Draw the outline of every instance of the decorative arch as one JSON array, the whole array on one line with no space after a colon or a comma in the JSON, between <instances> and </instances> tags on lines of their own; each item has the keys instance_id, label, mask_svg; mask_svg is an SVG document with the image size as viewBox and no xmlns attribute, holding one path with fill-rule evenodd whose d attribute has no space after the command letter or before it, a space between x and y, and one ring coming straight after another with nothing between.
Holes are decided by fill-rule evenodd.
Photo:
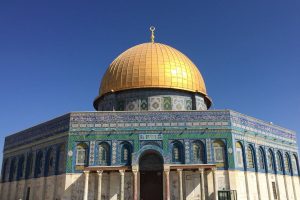
<instances>
[{"instance_id":1,"label":"decorative arch","mask_svg":"<svg viewBox=\"0 0 300 200\"><path fill-rule=\"evenodd\" d=\"M244 168L245 159L244 152L243 144L239 141L237 141L235 145L235 149L236 161L236 166L239 168Z\"/></svg>"},{"instance_id":2,"label":"decorative arch","mask_svg":"<svg viewBox=\"0 0 300 200\"><path fill-rule=\"evenodd\" d=\"M55 168L56 174L60 174L64 172L65 165L66 161L66 153L65 144L61 144L57 146L56 153L56 164Z\"/></svg>"},{"instance_id":3,"label":"decorative arch","mask_svg":"<svg viewBox=\"0 0 300 200\"><path fill-rule=\"evenodd\" d=\"M10 181L14 180L16 173L17 167L16 158L13 158L11 161L10 166L9 179Z\"/></svg>"},{"instance_id":4,"label":"decorative arch","mask_svg":"<svg viewBox=\"0 0 300 200\"><path fill-rule=\"evenodd\" d=\"M31 153L27 154L26 164L25 177L25 178L29 178L32 174L33 168L33 155L34 154Z\"/></svg>"},{"instance_id":5,"label":"decorative arch","mask_svg":"<svg viewBox=\"0 0 300 200\"><path fill-rule=\"evenodd\" d=\"M39 177L43 175L42 173L43 171L43 158L44 156L43 151L38 151L36 158L35 167L35 177Z\"/></svg>"},{"instance_id":6,"label":"decorative arch","mask_svg":"<svg viewBox=\"0 0 300 200\"><path fill-rule=\"evenodd\" d=\"M252 169L256 168L255 167L255 153L254 148L250 143L247 147L247 168Z\"/></svg>"},{"instance_id":7,"label":"decorative arch","mask_svg":"<svg viewBox=\"0 0 300 200\"><path fill-rule=\"evenodd\" d=\"M133 156L132 165L138 165L139 163L139 161L141 157L145 153L149 151L153 151L162 156L164 164L165 163L170 163L171 159L171 156L169 154L165 154L161 148L154 145L146 145L142 147L138 152L132 153Z\"/></svg>"},{"instance_id":8,"label":"decorative arch","mask_svg":"<svg viewBox=\"0 0 300 200\"><path fill-rule=\"evenodd\" d=\"M45 168L45 176L52 175L55 173L55 153L53 148L49 148L47 151L46 155Z\"/></svg>"},{"instance_id":9,"label":"decorative arch","mask_svg":"<svg viewBox=\"0 0 300 200\"><path fill-rule=\"evenodd\" d=\"M285 174L291 174L291 169L292 171L291 167L291 163L290 156L288 152L286 152L284 158L284 168Z\"/></svg>"},{"instance_id":10,"label":"decorative arch","mask_svg":"<svg viewBox=\"0 0 300 200\"><path fill-rule=\"evenodd\" d=\"M203 142L199 140L197 140L192 142L192 149L193 159L194 163L203 163L207 162L205 160L205 146Z\"/></svg>"},{"instance_id":11,"label":"decorative arch","mask_svg":"<svg viewBox=\"0 0 300 200\"><path fill-rule=\"evenodd\" d=\"M157 151L152 149L149 149L144 151L140 154L138 164L139 162L139 170L144 171L162 171L163 169L164 160L161 154Z\"/></svg>"},{"instance_id":12,"label":"decorative arch","mask_svg":"<svg viewBox=\"0 0 300 200\"><path fill-rule=\"evenodd\" d=\"M293 154L292 157L292 161L293 175L295 175L299 174L299 167L298 158L296 154Z\"/></svg>"},{"instance_id":13,"label":"decorative arch","mask_svg":"<svg viewBox=\"0 0 300 200\"><path fill-rule=\"evenodd\" d=\"M184 151L183 144L179 141L176 140L171 143L172 155L172 162L174 163L178 163L183 164L184 162Z\"/></svg>"},{"instance_id":14,"label":"decorative arch","mask_svg":"<svg viewBox=\"0 0 300 200\"><path fill-rule=\"evenodd\" d=\"M6 179L6 176L8 175L6 175L8 171L9 163L9 159L8 158L4 160L2 167L2 174L1 179L2 177L2 181L3 183Z\"/></svg>"},{"instance_id":15,"label":"decorative arch","mask_svg":"<svg viewBox=\"0 0 300 200\"><path fill-rule=\"evenodd\" d=\"M277 170L279 172L283 172L284 165L283 164L283 157L281 152L279 151L277 151L276 156Z\"/></svg>"},{"instance_id":16,"label":"decorative arch","mask_svg":"<svg viewBox=\"0 0 300 200\"><path fill-rule=\"evenodd\" d=\"M225 142L219 139L218 139L213 142L213 150L214 160L218 168L219 167L225 167L226 163L225 144Z\"/></svg>"},{"instance_id":17,"label":"decorative arch","mask_svg":"<svg viewBox=\"0 0 300 200\"><path fill-rule=\"evenodd\" d=\"M132 150L133 149L131 143L124 141L126 142L122 142L121 145L121 163L125 165L129 165L131 164Z\"/></svg>"},{"instance_id":18,"label":"decorative arch","mask_svg":"<svg viewBox=\"0 0 300 200\"><path fill-rule=\"evenodd\" d=\"M161 148L161 145L156 141L145 141L143 144L143 146L147 145L151 145L156 146L160 148Z\"/></svg>"},{"instance_id":19,"label":"decorative arch","mask_svg":"<svg viewBox=\"0 0 300 200\"><path fill-rule=\"evenodd\" d=\"M98 149L98 165L102 165L105 166L110 165L110 158L111 152L110 145L106 142L101 142L100 144L99 142Z\"/></svg>"},{"instance_id":20,"label":"decorative arch","mask_svg":"<svg viewBox=\"0 0 300 200\"><path fill-rule=\"evenodd\" d=\"M266 170L266 165L265 152L263 148L264 147L259 147L258 154L258 159L257 157L258 163L258 168L261 170Z\"/></svg>"},{"instance_id":21,"label":"decorative arch","mask_svg":"<svg viewBox=\"0 0 300 200\"><path fill-rule=\"evenodd\" d=\"M76 146L76 165L79 166L87 166L88 164L88 145L85 143L78 143Z\"/></svg>"},{"instance_id":22,"label":"decorative arch","mask_svg":"<svg viewBox=\"0 0 300 200\"><path fill-rule=\"evenodd\" d=\"M274 153L272 149L270 148L269 147L267 154L268 167L268 171L275 171L275 164L274 160L275 161L274 157Z\"/></svg>"},{"instance_id":23,"label":"decorative arch","mask_svg":"<svg viewBox=\"0 0 300 200\"><path fill-rule=\"evenodd\" d=\"M25 160L25 156L23 155L21 155L18 160L18 164L17 177L18 180L24 177Z\"/></svg>"}]
</instances>

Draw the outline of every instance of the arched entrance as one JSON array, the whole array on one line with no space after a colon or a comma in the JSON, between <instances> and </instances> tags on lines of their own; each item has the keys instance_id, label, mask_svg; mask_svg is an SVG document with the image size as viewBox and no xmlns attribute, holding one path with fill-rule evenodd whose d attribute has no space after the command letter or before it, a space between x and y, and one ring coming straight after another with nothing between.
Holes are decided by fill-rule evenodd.
<instances>
[{"instance_id":1,"label":"arched entrance","mask_svg":"<svg viewBox=\"0 0 300 200\"><path fill-rule=\"evenodd\" d=\"M163 198L163 159L161 155L154 151L146 151L141 157L139 161L140 177L140 199L143 200L162 200Z\"/></svg>"}]
</instances>

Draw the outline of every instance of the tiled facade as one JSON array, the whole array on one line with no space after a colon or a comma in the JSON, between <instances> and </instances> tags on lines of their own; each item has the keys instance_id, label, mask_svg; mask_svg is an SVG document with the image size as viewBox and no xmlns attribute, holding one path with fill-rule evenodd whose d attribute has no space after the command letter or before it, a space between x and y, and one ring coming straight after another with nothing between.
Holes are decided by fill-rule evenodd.
<instances>
[{"instance_id":1,"label":"tiled facade","mask_svg":"<svg viewBox=\"0 0 300 200\"><path fill-rule=\"evenodd\" d=\"M300 195L293 188L299 188L299 179L298 148L296 142L296 136L294 132L230 110L222 110L218 111L160 111L138 112L77 112L68 114L45 123L7 137L5 141L1 183L2 193L6 195L8 200L17 197L9 193L13 188L24 187L16 192L21 199L26 193L26 188L33 184L42 185L41 192L45 183L63 181L59 183L64 185L65 190L55 190L53 194L49 195L64 199L69 199L71 193L83 184L80 177L85 167L99 166L100 145L104 143L108 145L109 166L121 166L126 165L122 159L123 144L129 145L131 153L130 165L135 166L139 164L139 160L142 153L150 149L159 152L162 156L165 164L183 164L187 165L198 164L212 164L217 166L218 182L219 189L236 189L240 200L248 198L242 191L252 189L248 186L261 179L260 187L254 191L246 191L246 194L253 194L265 187L271 187L273 176L280 195L287 194L286 190L282 191L278 184L282 184L279 180L285 180L285 184L292 183L289 193L293 199L300 199ZM77 148L79 144L85 145L87 156L84 165L77 165L76 160L78 155ZM203 160L195 160L193 145L197 142L203 145ZM216 155L218 144L223 144L225 158L223 162L218 161ZM198 176L184 172L187 186L193 189L195 182L189 182L190 178ZM180 146L181 156L179 160L174 159L173 150L176 145ZM238 164L237 143L240 144L242 155L242 166ZM178 182L175 176L171 176L174 186L171 190L176 190ZM214 191L206 185L207 197ZM265 177L269 177L270 184L266 186ZM45 199L48 194L44 193L44 196L33 199ZM263 159L259 159L259 150L263 153ZM207 180L212 178L210 173L206 174ZM253 160L249 161L249 153L251 153ZM245 179L251 181L245 185ZM127 187L133 187L128 181ZM110 182L115 176L111 174ZM276 156L278 151L282 157ZM229 173L236 173L230 177ZM131 175L126 172L126 177ZM270 151L272 157L268 157ZM262 166L259 161L264 162Z\"/></svg>"}]
</instances>

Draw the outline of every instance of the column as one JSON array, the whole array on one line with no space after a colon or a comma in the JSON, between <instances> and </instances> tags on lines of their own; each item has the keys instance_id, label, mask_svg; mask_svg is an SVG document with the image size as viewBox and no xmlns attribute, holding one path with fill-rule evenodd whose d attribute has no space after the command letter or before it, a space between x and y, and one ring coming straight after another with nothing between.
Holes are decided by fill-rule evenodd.
<instances>
[{"instance_id":1,"label":"column","mask_svg":"<svg viewBox=\"0 0 300 200\"><path fill-rule=\"evenodd\" d=\"M88 191L89 177L89 171L84 171L85 177L84 193L84 200L88 200Z\"/></svg>"},{"instance_id":2,"label":"column","mask_svg":"<svg viewBox=\"0 0 300 200\"><path fill-rule=\"evenodd\" d=\"M45 175L43 178L43 188L42 195L43 199L45 199L47 187L47 178Z\"/></svg>"},{"instance_id":3,"label":"column","mask_svg":"<svg viewBox=\"0 0 300 200\"><path fill-rule=\"evenodd\" d=\"M4 195L2 193L2 191L4 189L2 189L5 182L1 180L0 183L0 194ZM1 178L3 178L2 176ZM2 168L2 170L3 170L3 169Z\"/></svg>"},{"instance_id":4,"label":"column","mask_svg":"<svg viewBox=\"0 0 300 200\"><path fill-rule=\"evenodd\" d=\"M167 169L166 166L164 170L165 180L165 191L164 189L165 196L165 200L170 200L170 192L169 177L170 170L169 166Z\"/></svg>"},{"instance_id":5,"label":"column","mask_svg":"<svg viewBox=\"0 0 300 200\"><path fill-rule=\"evenodd\" d=\"M183 184L182 173L182 169L177 169L179 184L179 200L183 200L184 199L183 196Z\"/></svg>"},{"instance_id":6,"label":"column","mask_svg":"<svg viewBox=\"0 0 300 200\"><path fill-rule=\"evenodd\" d=\"M133 196L133 200L138 200L138 170L137 169L133 169L132 171L134 176L134 189L133 187L134 192Z\"/></svg>"},{"instance_id":7,"label":"column","mask_svg":"<svg viewBox=\"0 0 300 200\"><path fill-rule=\"evenodd\" d=\"M294 180L294 175L291 175L292 183L293 189L294 199L298 199L297 198L296 190Z\"/></svg>"},{"instance_id":8,"label":"column","mask_svg":"<svg viewBox=\"0 0 300 200\"><path fill-rule=\"evenodd\" d=\"M287 183L286 177L286 173L284 176L284 182L286 194L286 199L289 200L289 195ZM270 199L271 199L271 198L270 197Z\"/></svg>"},{"instance_id":9,"label":"column","mask_svg":"<svg viewBox=\"0 0 300 200\"><path fill-rule=\"evenodd\" d=\"M280 200L280 190L282 189L279 188L278 181L278 176L279 175L275 174L275 178L276 188L278 199L279 200Z\"/></svg>"},{"instance_id":10,"label":"column","mask_svg":"<svg viewBox=\"0 0 300 200\"><path fill-rule=\"evenodd\" d=\"M270 173L266 172L267 186L268 190L269 200L272 200L272 196L271 191L269 178L269 174Z\"/></svg>"},{"instance_id":11,"label":"column","mask_svg":"<svg viewBox=\"0 0 300 200\"><path fill-rule=\"evenodd\" d=\"M216 168L212 168L213 177L214 191L214 199L217 200L218 200L218 193L217 195L218 191L217 180L216 174L216 170L218 170Z\"/></svg>"},{"instance_id":12,"label":"column","mask_svg":"<svg viewBox=\"0 0 300 200\"><path fill-rule=\"evenodd\" d=\"M261 200L261 195L260 188L260 184L258 172L255 172L256 176L257 192L258 192L258 199Z\"/></svg>"},{"instance_id":13,"label":"column","mask_svg":"<svg viewBox=\"0 0 300 200\"><path fill-rule=\"evenodd\" d=\"M200 176L200 182L201 186L200 184L201 196L201 200L205 200L205 196L206 198L205 194L204 179L204 169L203 168L199 168Z\"/></svg>"},{"instance_id":14,"label":"column","mask_svg":"<svg viewBox=\"0 0 300 200\"><path fill-rule=\"evenodd\" d=\"M11 198L11 186L12 182L10 181L9 180L9 174L8 177L7 181L8 180L7 182L8 184L7 199L9 199Z\"/></svg>"},{"instance_id":15,"label":"column","mask_svg":"<svg viewBox=\"0 0 300 200\"><path fill-rule=\"evenodd\" d=\"M120 200L124 200L124 182L125 174L125 170L119 170L120 174Z\"/></svg>"},{"instance_id":16,"label":"column","mask_svg":"<svg viewBox=\"0 0 300 200\"><path fill-rule=\"evenodd\" d=\"M56 188L57 182L58 174L55 174L54 178L54 182L55 186L53 190L53 198L56 199L57 199L56 196L57 190L57 186Z\"/></svg>"},{"instance_id":17,"label":"column","mask_svg":"<svg viewBox=\"0 0 300 200\"><path fill-rule=\"evenodd\" d=\"M244 171L245 183L246 186L247 200L250 200L249 183L248 182L248 171Z\"/></svg>"},{"instance_id":18,"label":"column","mask_svg":"<svg viewBox=\"0 0 300 200\"><path fill-rule=\"evenodd\" d=\"M102 194L102 178L103 170L99 170L97 171L98 177L98 187L97 200L101 200Z\"/></svg>"},{"instance_id":19,"label":"column","mask_svg":"<svg viewBox=\"0 0 300 200\"><path fill-rule=\"evenodd\" d=\"M19 183L20 179L19 181L17 177L16 180L16 187L15 192L16 190L15 195L13 199L17 199L18 197L18 191Z\"/></svg>"}]
</instances>

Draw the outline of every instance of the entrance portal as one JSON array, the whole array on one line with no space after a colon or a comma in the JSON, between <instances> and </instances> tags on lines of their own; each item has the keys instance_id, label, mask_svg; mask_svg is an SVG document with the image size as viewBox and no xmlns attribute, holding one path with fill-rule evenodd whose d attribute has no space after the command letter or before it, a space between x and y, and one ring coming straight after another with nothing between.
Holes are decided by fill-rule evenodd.
<instances>
[{"instance_id":1,"label":"entrance portal","mask_svg":"<svg viewBox=\"0 0 300 200\"><path fill-rule=\"evenodd\" d=\"M140 173L140 199L143 200L162 200L163 198L163 158L155 152L149 152L142 156L139 163Z\"/></svg>"}]
</instances>

